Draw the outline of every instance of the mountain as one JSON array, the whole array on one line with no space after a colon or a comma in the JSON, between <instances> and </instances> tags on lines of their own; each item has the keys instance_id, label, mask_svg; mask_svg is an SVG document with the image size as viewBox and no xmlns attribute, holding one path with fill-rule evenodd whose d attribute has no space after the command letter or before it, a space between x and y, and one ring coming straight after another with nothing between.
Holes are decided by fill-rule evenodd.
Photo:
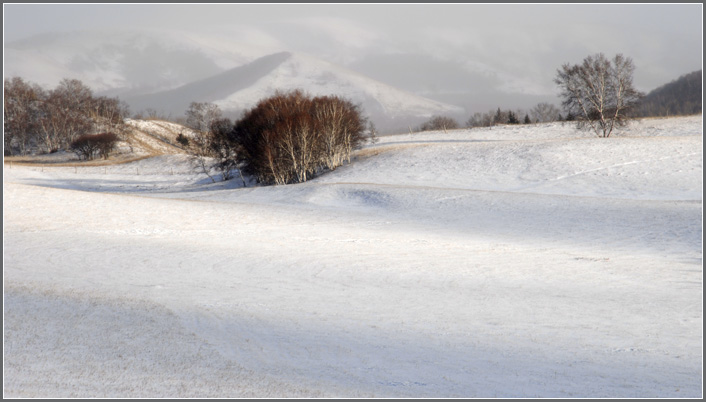
<instances>
[{"instance_id":1,"label":"mountain","mask_svg":"<svg viewBox=\"0 0 706 402\"><path fill-rule=\"evenodd\" d=\"M362 75L341 66L306 55L289 52L280 52L262 57L252 62L173 89L140 96L124 98L133 111L154 108L163 114L182 115L192 101L216 103L227 114L235 116L244 110L251 108L260 100L279 90L284 91L302 89L313 96L322 95L339 95L361 105L364 112L382 129L389 129L395 126L414 124L438 114L462 116L465 112L462 108L429 99L404 91Z\"/></svg>"},{"instance_id":2,"label":"mountain","mask_svg":"<svg viewBox=\"0 0 706 402\"><path fill-rule=\"evenodd\" d=\"M127 96L123 99L128 103L133 111L138 111L150 108L154 109L164 114L180 115L184 113L191 102L217 102L253 85L289 57L289 53L276 53L258 59L252 62L214 75L210 77L188 83L173 89L135 96Z\"/></svg>"},{"instance_id":3,"label":"mountain","mask_svg":"<svg viewBox=\"0 0 706 402\"><path fill-rule=\"evenodd\" d=\"M656 117L667 116L696 114L702 112L703 87L702 84L702 70L698 70L682 76L677 79L650 92L642 99L636 113L640 116L652 116Z\"/></svg>"}]
</instances>

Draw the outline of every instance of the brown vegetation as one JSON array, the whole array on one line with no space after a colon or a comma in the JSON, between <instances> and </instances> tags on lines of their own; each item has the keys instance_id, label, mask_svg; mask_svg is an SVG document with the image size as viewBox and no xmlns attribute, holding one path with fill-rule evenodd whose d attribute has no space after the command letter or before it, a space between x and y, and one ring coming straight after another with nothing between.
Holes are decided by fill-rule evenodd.
<instances>
[{"instance_id":1,"label":"brown vegetation","mask_svg":"<svg viewBox=\"0 0 706 402\"><path fill-rule=\"evenodd\" d=\"M96 155L100 155L103 159L107 159L114 148L118 140L118 136L113 133L99 133L101 134L83 135L74 140L70 145L70 147L79 157L79 159L90 160L94 159Z\"/></svg>"}]
</instances>

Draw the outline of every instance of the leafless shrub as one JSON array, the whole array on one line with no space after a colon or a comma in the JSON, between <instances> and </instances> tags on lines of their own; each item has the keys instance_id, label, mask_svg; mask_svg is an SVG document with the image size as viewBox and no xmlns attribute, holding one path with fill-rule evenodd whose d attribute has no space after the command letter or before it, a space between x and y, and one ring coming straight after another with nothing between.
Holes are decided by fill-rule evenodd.
<instances>
[{"instance_id":1,"label":"leafless shrub","mask_svg":"<svg viewBox=\"0 0 706 402\"><path fill-rule=\"evenodd\" d=\"M102 134L83 135L74 140L70 145L70 147L77 155L79 159L92 160L98 155L102 156L106 160L114 148L119 139L117 135L113 133L100 133Z\"/></svg>"},{"instance_id":2,"label":"leafless shrub","mask_svg":"<svg viewBox=\"0 0 706 402\"><path fill-rule=\"evenodd\" d=\"M545 102L541 102L534 106L530 111L531 116L535 123L540 123L558 121L561 117L559 109L554 105Z\"/></svg>"},{"instance_id":3,"label":"leafless shrub","mask_svg":"<svg viewBox=\"0 0 706 402\"><path fill-rule=\"evenodd\" d=\"M361 116L359 107L346 100L336 96L326 96L311 98L300 90L285 93L278 92L273 96L260 101L255 107L244 114L243 118L236 122L227 138L235 151L237 163L244 173L253 177L260 183L269 184L282 184L303 182L326 169L332 170L346 162L350 162L351 152L361 146L367 140L364 134L367 120Z\"/></svg>"},{"instance_id":4,"label":"leafless shrub","mask_svg":"<svg viewBox=\"0 0 706 402\"><path fill-rule=\"evenodd\" d=\"M445 132L450 129L454 129L459 128L459 125L453 118L445 116L434 116L426 122L421 124L418 131L429 131L442 130Z\"/></svg>"}]
</instances>

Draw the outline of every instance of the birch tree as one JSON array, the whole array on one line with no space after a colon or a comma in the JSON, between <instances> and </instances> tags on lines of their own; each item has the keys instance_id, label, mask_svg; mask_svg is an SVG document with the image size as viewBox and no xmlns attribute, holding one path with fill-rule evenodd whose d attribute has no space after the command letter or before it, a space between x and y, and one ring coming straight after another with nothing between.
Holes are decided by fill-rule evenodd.
<instances>
[{"instance_id":1,"label":"birch tree","mask_svg":"<svg viewBox=\"0 0 706 402\"><path fill-rule=\"evenodd\" d=\"M13 78L4 80L4 151L6 155L13 155L16 148L20 155L26 154L32 143L36 142L36 138L39 128L38 124L42 99L46 94L39 86L30 84L19 77Z\"/></svg>"},{"instance_id":2,"label":"birch tree","mask_svg":"<svg viewBox=\"0 0 706 402\"><path fill-rule=\"evenodd\" d=\"M629 112L636 106L643 94L634 88L632 82L634 67L632 60L620 54L616 55L612 60L607 59L603 54L599 54L585 58L582 64L573 65L565 64L557 72L555 83L559 86L561 91L562 105L567 113L575 116L579 128L587 128L593 130L597 136L606 138L610 136L615 128L627 125L631 119Z\"/></svg>"},{"instance_id":3,"label":"birch tree","mask_svg":"<svg viewBox=\"0 0 706 402\"><path fill-rule=\"evenodd\" d=\"M361 116L359 107L344 99L334 96L325 96L313 98L298 90L286 93L278 92L273 96L262 100L252 109L246 112L240 120L236 122L229 136L235 150L238 165L245 174L255 177L258 182L265 184L283 184L303 182L326 170L332 170L346 161L350 162L351 152L364 144L367 139L365 133L367 120Z\"/></svg>"},{"instance_id":4,"label":"birch tree","mask_svg":"<svg viewBox=\"0 0 706 402\"><path fill-rule=\"evenodd\" d=\"M541 102L534 106L530 111L531 116L535 123L540 123L558 121L560 117L560 112L558 108L554 105L545 102Z\"/></svg>"}]
</instances>

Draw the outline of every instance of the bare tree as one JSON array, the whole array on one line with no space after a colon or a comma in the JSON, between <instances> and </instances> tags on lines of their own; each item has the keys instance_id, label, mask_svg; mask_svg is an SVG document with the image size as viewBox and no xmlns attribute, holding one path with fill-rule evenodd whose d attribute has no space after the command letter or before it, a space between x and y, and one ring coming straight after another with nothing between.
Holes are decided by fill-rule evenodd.
<instances>
[{"instance_id":1,"label":"bare tree","mask_svg":"<svg viewBox=\"0 0 706 402\"><path fill-rule=\"evenodd\" d=\"M77 79L63 79L59 84L52 92L50 96L56 98L58 102L63 108L60 114L59 118L63 120L63 131L60 146L65 147L72 141L81 135L88 133L93 130L93 126L94 122L90 119L89 111L94 101L92 90Z\"/></svg>"},{"instance_id":2,"label":"bare tree","mask_svg":"<svg viewBox=\"0 0 706 402\"><path fill-rule=\"evenodd\" d=\"M92 130L93 124L88 112L90 110L93 99L91 90L78 80L63 79L54 90L50 91L43 101L39 121L39 125L43 144L47 152L52 152L61 148L69 148L72 141L82 135L88 134Z\"/></svg>"},{"instance_id":3,"label":"bare tree","mask_svg":"<svg viewBox=\"0 0 706 402\"><path fill-rule=\"evenodd\" d=\"M209 130L213 122L222 117L222 113L219 107L215 104L207 102L191 102L186 112L186 125L194 130L205 132Z\"/></svg>"},{"instance_id":4,"label":"bare tree","mask_svg":"<svg viewBox=\"0 0 706 402\"><path fill-rule=\"evenodd\" d=\"M464 125L468 128L481 127L482 125L482 114L478 112L477 112L472 115L469 118Z\"/></svg>"},{"instance_id":5,"label":"bare tree","mask_svg":"<svg viewBox=\"0 0 706 402\"><path fill-rule=\"evenodd\" d=\"M379 138L377 129L375 125L372 121L369 121L368 126L368 140L370 144L376 144L379 142Z\"/></svg>"},{"instance_id":6,"label":"bare tree","mask_svg":"<svg viewBox=\"0 0 706 402\"><path fill-rule=\"evenodd\" d=\"M178 135L189 138L187 150L189 154L191 164L193 168L205 174L215 183L215 180L210 173L212 165L211 163L214 156L211 143L212 139L210 133L207 131L192 131L188 137L186 133L188 129L184 128Z\"/></svg>"},{"instance_id":7,"label":"bare tree","mask_svg":"<svg viewBox=\"0 0 706 402\"><path fill-rule=\"evenodd\" d=\"M465 125L470 128L473 127L492 127L494 123L495 119L495 111L490 111L486 113L475 112L469 119Z\"/></svg>"},{"instance_id":8,"label":"bare tree","mask_svg":"<svg viewBox=\"0 0 706 402\"><path fill-rule=\"evenodd\" d=\"M419 127L419 131L425 131L442 130L445 132L450 129L454 129L459 128L459 125L453 118L445 116L434 116Z\"/></svg>"},{"instance_id":9,"label":"bare tree","mask_svg":"<svg viewBox=\"0 0 706 402\"><path fill-rule=\"evenodd\" d=\"M76 138L89 134L110 132L121 137L129 130L124 120L128 113L127 105L116 98L93 97L92 90L77 79L63 79L54 90L46 91L37 85L25 82L19 76L5 82L4 112L5 150L11 152L16 149L22 154L28 153L30 147L42 149L46 152L52 152L61 148L68 149Z\"/></svg>"},{"instance_id":10,"label":"bare tree","mask_svg":"<svg viewBox=\"0 0 706 402\"><path fill-rule=\"evenodd\" d=\"M187 149L190 155L192 165L210 178L212 182L216 182L210 171L217 163L214 158L218 157L218 145L214 143L214 137L211 131L213 123L221 118L221 112L218 106L212 103L204 102L191 102L185 113L186 117L186 124L191 130L191 135L187 136L185 132L181 132L179 137L188 140L183 142L188 144ZM229 177L229 173L225 172L224 180ZM221 171L222 175L225 171Z\"/></svg>"},{"instance_id":11,"label":"bare tree","mask_svg":"<svg viewBox=\"0 0 706 402\"><path fill-rule=\"evenodd\" d=\"M316 139L318 148L317 153L323 164L330 170L334 170L339 166L343 165L344 161L350 162L351 151L365 142L366 121L361 116L360 107L345 99L335 96L323 96L312 99L309 112L315 126L321 137ZM373 131L368 131L368 135L374 134L374 125L367 127Z\"/></svg>"},{"instance_id":12,"label":"bare tree","mask_svg":"<svg viewBox=\"0 0 706 402\"><path fill-rule=\"evenodd\" d=\"M544 102L536 104L530 111L530 115L535 123L539 123L557 121L560 119L560 112L558 108L554 105Z\"/></svg>"},{"instance_id":13,"label":"bare tree","mask_svg":"<svg viewBox=\"0 0 706 402\"><path fill-rule=\"evenodd\" d=\"M93 131L98 132L112 132L122 134L127 130L125 119L129 114L129 108L127 104L117 98L98 97L93 99L90 103L90 108L87 112L93 122Z\"/></svg>"},{"instance_id":14,"label":"bare tree","mask_svg":"<svg viewBox=\"0 0 706 402\"><path fill-rule=\"evenodd\" d=\"M6 155L10 155L14 153L15 147L20 154L26 154L29 148L36 139L36 135L39 129L38 121L42 99L46 94L39 86L30 84L19 77L4 80L4 151Z\"/></svg>"},{"instance_id":15,"label":"bare tree","mask_svg":"<svg viewBox=\"0 0 706 402\"><path fill-rule=\"evenodd\" d=\"M140 112L140 118L143 118L143 115L146 115L145 119L151 120L155 120L160 118L159 114L156 109L152 108L147 108L143 111L145 112Z\"/></svg>"},{"instance_id":16,"label":"bare tree","mask_svg":"<svg viewBox=\"0 0 706 402\"><path fill-rule=\"evenodd\" d=\"M211 155L214 159L213 167L220 172L222 180L230 180L233 176L233 171L237 170L244 187L248 186L242 172L238 167L235 144L230 140L233 124L230 119L224 118L213 121L209 131Z\"/></svg>"},{"instance_id":17,"label":"bare tree","mask_svg":"<svg viewBox=\"0 0 706 402\"><path fill-rule=\"evenodd\" d=\"M628 124L631 119L628 111L635 106L643 95L633 87L632 78L634 67L632 60L620 54L616 55L612 60L608 60L603 54L586 57L581 65L573 65L565 64L558 70L555 82L561 89L560 95L563 100L562 104L566 112L574 115L579 128L590 128L600 137L609 137L615 127L620 127Z\"/></svg>"},{"instance_id":18,"label":"bare tree","mask_svg":"<svg viewBox=\"0 0 706 402\"><path fill-rule=\"evenodd\" d=\"M480 122L481 120L481 126L483 127L487 127L491 128L494 124L494 111L490 111L482 115Z\"/></svg>"}]
</instances>

